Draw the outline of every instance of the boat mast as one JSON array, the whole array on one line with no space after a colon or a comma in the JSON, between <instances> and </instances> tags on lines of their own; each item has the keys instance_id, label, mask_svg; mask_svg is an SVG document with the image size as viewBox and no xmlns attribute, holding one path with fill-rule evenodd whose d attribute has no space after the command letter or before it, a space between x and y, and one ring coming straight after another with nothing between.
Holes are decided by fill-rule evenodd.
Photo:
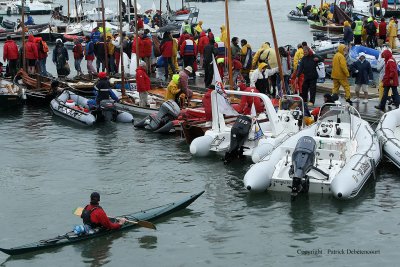
<instances>
[{"instance_id":1,"label":"boat mast","mask_svg":"<svg viewBox=\"0 0 400 267\"><path fill-rule=\"evenodd\" d=\"M139 43L138 28L137 21L138 23L137 10L137 0L134 0L134 6L135 24L136 48L136 66L139 67ZM135 71L136 73L136 70Z\"/></svg>"},{"instance_id":2,"label":"boat mast","mask_svg":"<svg viewBox=\"0 0 400 267\"><path fill-rule=\"evenodd\" d=\"M77 0L73 1L75 2L75 8L76 16L75 21L76 23L79 22L78 9Z\"/></svg>"},{"instance_id":3,"label":"boat mast","mask_svg":"<svg viewBox=\"0 0 400 267\"><path fill-rule=\"evenodd\" d=\"M22 48L23 70L26 71L26 64L25 43L25 25L24 21L25 9L25 1L23 0L21 2L21 13L22 17L21 21L22 27L21 25L22 35Z\"/></svg>"},{"instance_id":4,"label":"boat mast","mask_svg":"<svg viewBox=\"0 0 400 267\"><path fill-rule=\"evenodd\" d=\"M162 27L162 16L161 18L162 12L161 13L162 8L162 0L160 0L160 18L159 27ZM156 12L157 14L157 9Z\"/></svg>"},{"instance_id":5,"label":"boat mast","mask_svg":"<svg viewBox=\"0 0 400 267\"><path fill-rule=\"evenodd\" d=\"M286 94L286 90L285 86L283 73L281 60L278 48L278 45L275 31L274 24L271 11L270 4L269 0L266 0L267 9L270 23L271 31L273 39L274 47L277 59L278 66L280 77L281 82L281 86L283 94Z\"/></svg>"},{"instance_id":6,"label":"boat mast","mask_svg":"<svg viewBox=\"0 0 400 267\"><path fill-rule=\"evenodd\" d=\"M121 81L122 85L121 86L121 91L122 97L123 99L126 95L125 84L125 77L123 55L123 41L122 20L122 0L119 0L119 15L120 13L119 20L119 25L120 51L120 57L121 75Z\"/></svg>"},{"instance_id":7,"label":"boat mast","mask_svg":"<svg viewBox=\"0 0 400 267\"><path fill-rule=\"evenodd\" d=\"M70 0L67 0L67 8L68 10L67 9L68 22L70 22Z\"/></svg>"},{"instance_id":8,"label":"boat mast","mask_svg":"<svg viewBox=\"0 0 400 267\"><path fill-rule=\"evenodd\" d=\"M323 0L321 0L320 9L321 11L323 7ZM335 1L335 6L336 4L336 0Z\"/></svg>"},{"instance_id":9,"label":"boat mast","mask_svg":"<svg viewBox=\"0 0 400 267\"><path fill-rule=\"evenodd\" d=\"M108 62L108 52L106 40L106 30L105 15L104 4L104 0L101 0L102 16L103 34L103 38L105 54L105 67L107 74L109 73Z\"/></svg>"},{"instance_id":10,"label":"boat mast","mask_svg":"<svg viewBox=\"0 0 400 267\"><path fill-rule=\"evenodd\" d=\"M228 4L228 0L225 0L225 21L227 32L227 46L228 54L228 70L229 80L230 90L233 90L234 87L232 73L232 58L230 42L230 36L229 17Z\"/></svg>"}]
</instances>

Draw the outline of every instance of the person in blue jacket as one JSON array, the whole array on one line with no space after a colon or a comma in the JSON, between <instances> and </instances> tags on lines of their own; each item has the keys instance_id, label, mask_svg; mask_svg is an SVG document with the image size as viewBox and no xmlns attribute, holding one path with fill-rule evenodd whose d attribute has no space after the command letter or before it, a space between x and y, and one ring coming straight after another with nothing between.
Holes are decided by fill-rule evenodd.
<instances>
[{"instance_id":1,"label":"person in blue jacket","mask_svg":"<svg viewBox=\"0 0 400 267\"><path fill-rule=\"evenodd\" d=\"M89 100L87 104L91 108L89 109L97 108L102 100L106 100L110 99L110 97L117 102L119 101L118 97L114 93L111 88L111 85L109 81L105 72L100 72L98 75L99 80L97 82L94 87L94 91L95 99L93 99Z\"/></svg>"},{"instance_id":2,"label":"person in blue jacket","mask_svg":"<svg viewBox=\"0 0 400 267\"><path fill-rule=\"evenodd\" d=\"M362 103L366 104L367 102L368 104L368 86L369 80L373 80L373 74L372 69L370 64L366 59L366 54L362 52L359 55L358 60L351 65L350 68L353 77L355 77L355 87L356 99L352 102L359 102L360 90L361 88L364 93L364 99Z\"/></svg>"}]
</instances>

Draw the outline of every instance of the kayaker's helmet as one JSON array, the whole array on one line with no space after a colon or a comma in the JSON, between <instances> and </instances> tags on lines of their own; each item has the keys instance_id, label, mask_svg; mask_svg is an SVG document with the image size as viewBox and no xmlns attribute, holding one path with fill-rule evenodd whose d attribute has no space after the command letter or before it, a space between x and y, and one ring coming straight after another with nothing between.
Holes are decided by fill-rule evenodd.
<instances>
[{"instance_id":1,"label":"kayaker's helmet","mask_svg":"<svg viewBox=\"0 0 400 267\"><path fill-rule=\"evenodd\" d=\"M97 204L100 200L100 194L97 192L93 192L90 196L90 200L91 204Z\"/></svg>"}]
</instances>

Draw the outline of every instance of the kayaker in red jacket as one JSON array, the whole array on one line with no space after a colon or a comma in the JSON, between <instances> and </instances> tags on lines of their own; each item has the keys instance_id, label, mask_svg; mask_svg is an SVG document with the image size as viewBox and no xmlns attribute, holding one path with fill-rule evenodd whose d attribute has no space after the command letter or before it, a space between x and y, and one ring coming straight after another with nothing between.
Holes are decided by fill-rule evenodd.
<instances>
[{"instance_id":1,"label":"kayaker in red jacket","mask_svg":"<svg viewBox=\"0 0 400 267\"><path fill-rule=\"evenodd\" d=\"M32 74L36 73L35 72L36 61L38 60L38 48L35 42L35 39L33 35L29 35L28 40L25 45L25 57L27 61L28 65L28 73Z\"/></svg>"},{"instance_id":2,"label":"kayaker in red jacket","mask_svg":"<svg viewBox=\"0 0 400 267\"><path fill-rule=\"evenodd\" d=\"M118 229L126 222L126 218L120 218L117 223L111 222L109 218L104 211L100 205L99 207L100 196L98 192L93 192L90 197L90 204L85 207L82 213L81 218L83 219L83 223L92 227L93 228L101 227L108 230L114 229Z\"/></svg>"},{"instance_id":3,"label":"kayaker in red jacket","mask_svg":"<svg viewBox=\"0 0 400 267\"><path fill-rule=\"evenodd\" d=\"M14 40L11 39L11 36L7 36L7 39L4 45L3 50L3 58L4 62L8 61L9 74L13 77L16 75L17 69L17 64L19 56L18 52L18 48Z\"/></svg>"}]
</instances>

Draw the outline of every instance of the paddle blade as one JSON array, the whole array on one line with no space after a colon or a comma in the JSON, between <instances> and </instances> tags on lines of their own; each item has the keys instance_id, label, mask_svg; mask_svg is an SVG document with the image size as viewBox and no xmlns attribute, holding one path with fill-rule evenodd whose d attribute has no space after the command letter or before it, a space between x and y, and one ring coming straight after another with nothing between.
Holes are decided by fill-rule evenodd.
<instances>
[{"instance_id":1,"label":"paddle blade","mask_svg":"<svg viewBox=\"0 0 400 267\"><path fill-rule=\"evenodd\" d=\"M143 227L156 230L156 226L152 223L148 221L137 221L137 224Z\"/></svg>"},{"instance_id":2,"label":"paddle blade","mask_svg":"<svg viewBox=\"0 0 400 267\"><path fill-rule=\"evenodd\" d=\"M152 223L148 221L135 221L127 220L128 223L136 224L142 227L143 227L156 230L156 226Z\"/></svg>"},{"instance_id":3,"label":"paddle blade","mask_svg":"<svg viewBox=\"0 0 400 267\"><path fill-rule=\"evenodd\" d=\"M77 207L73 212L73 214L80 217L84 209L85 208L80 207Z\"/></svg>"}]
</instances>

